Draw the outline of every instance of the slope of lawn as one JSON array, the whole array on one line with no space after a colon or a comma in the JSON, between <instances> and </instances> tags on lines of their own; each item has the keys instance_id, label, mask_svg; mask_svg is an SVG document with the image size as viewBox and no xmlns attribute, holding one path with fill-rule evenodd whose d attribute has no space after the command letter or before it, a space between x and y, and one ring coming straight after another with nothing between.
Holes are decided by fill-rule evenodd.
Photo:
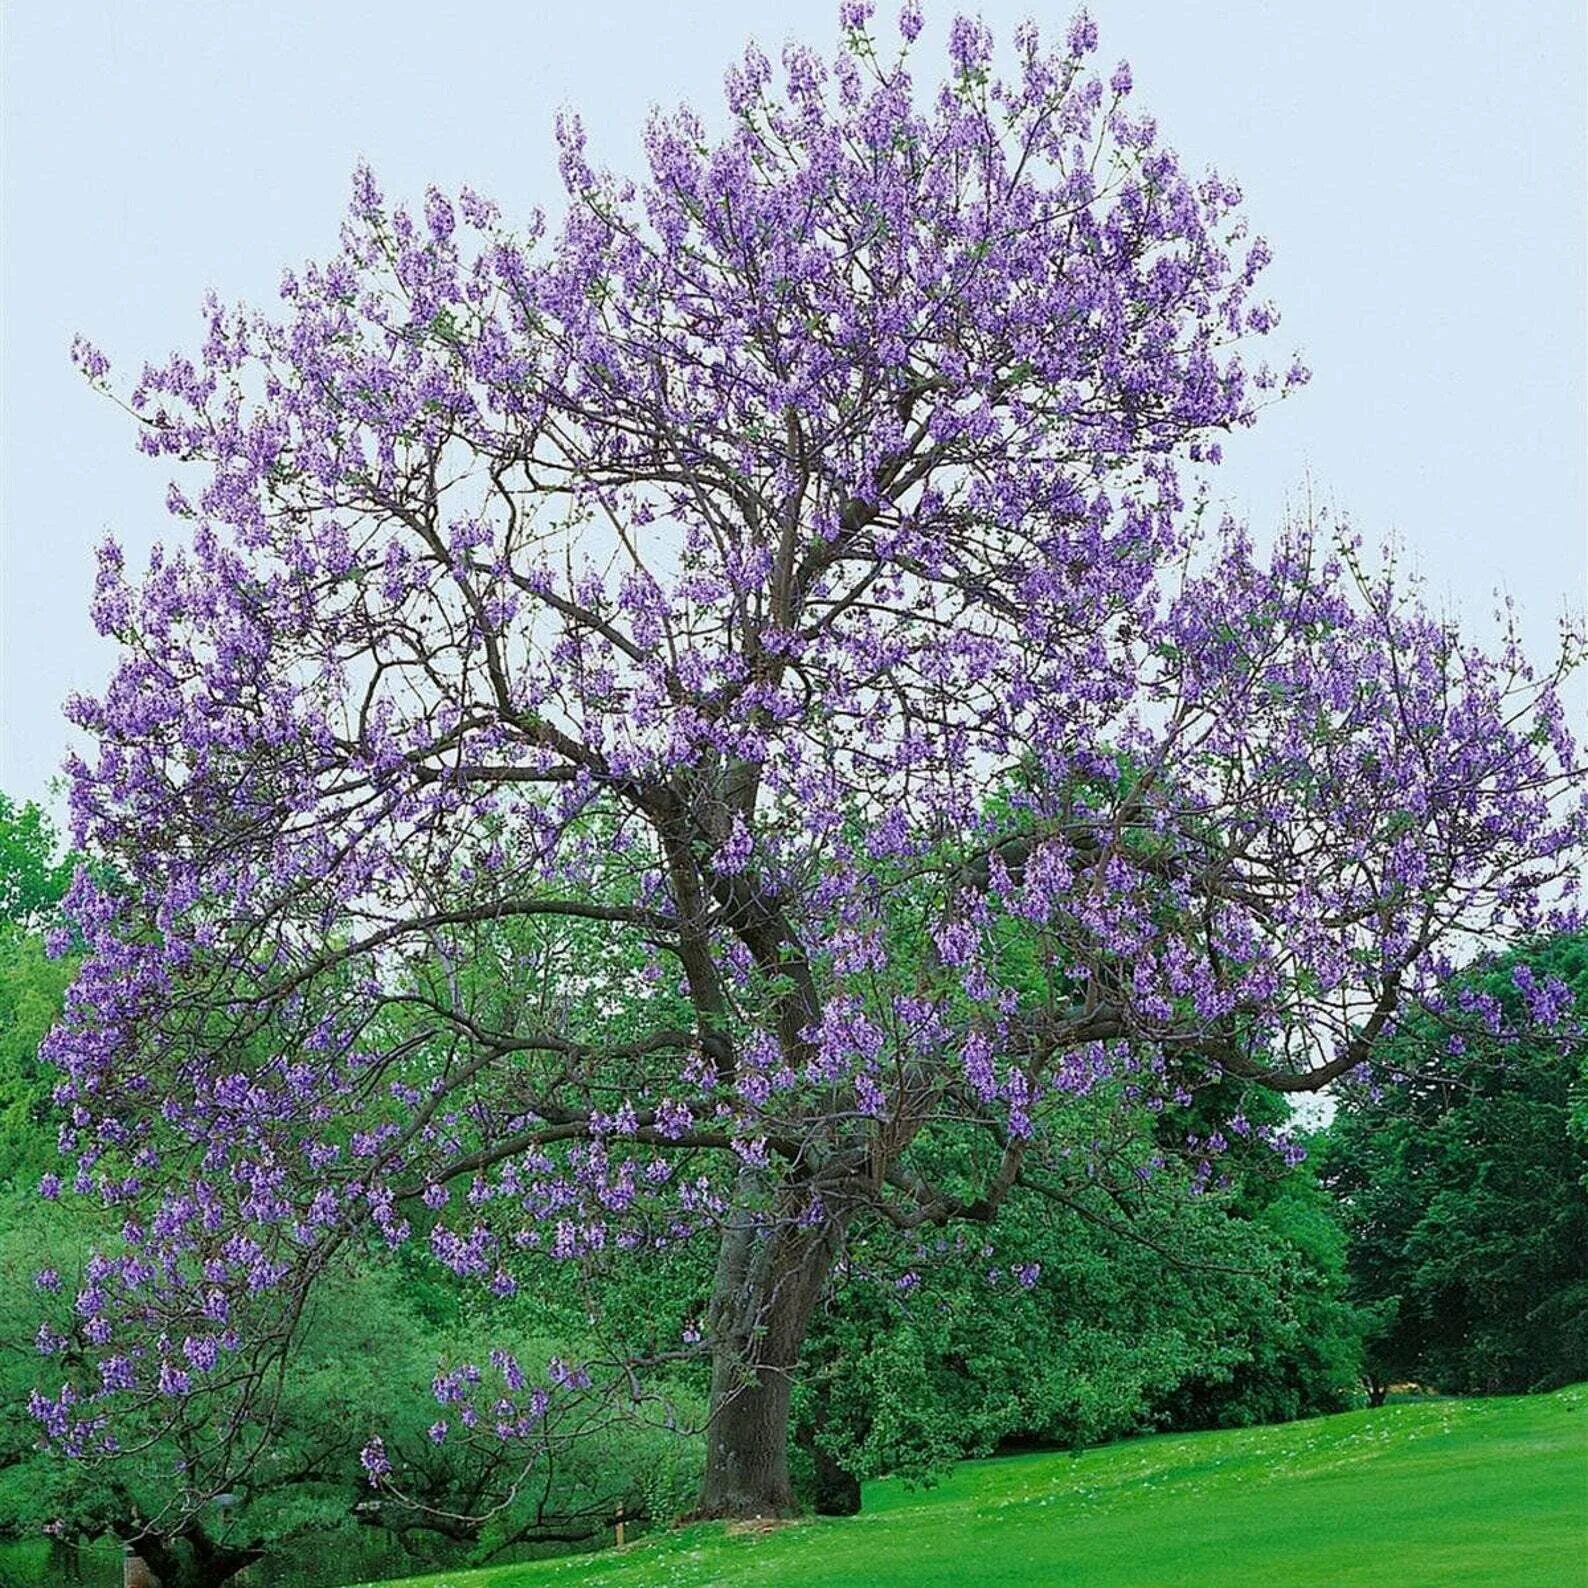
<instances>
[{"instance_id":1,"label":"slope of lawn","mask_svg":"<svg viewBox=\"0 0 1588 1588\"><path fill-rule=\"evenodd\" d=\"M1034 1584L1075 1584L1082 1588L1307 1588L1413 1588L1447 1584L1470 1588L1584 1588L1588 1583L1588 1384L1541 1396L1411 1403L1275 1427L1131 1440L1078 1455L1042 1454L966 1463L935 1489L913 1492L891 1479L868 1484L861 1517L792 1524L761 1532L697 1525L599 1555L409 1579L400 1588L687 1588L697 1585L810 1585L814 1588L1027 1588Z\"/></svg>"}]
</instances>

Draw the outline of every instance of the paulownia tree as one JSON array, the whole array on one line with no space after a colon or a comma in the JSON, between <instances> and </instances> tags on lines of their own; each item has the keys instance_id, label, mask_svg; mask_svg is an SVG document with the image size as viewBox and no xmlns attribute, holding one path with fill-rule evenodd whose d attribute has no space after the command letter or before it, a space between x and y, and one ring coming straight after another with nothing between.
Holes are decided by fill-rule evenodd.
<instances>
[{"instance_id":1,"label":"paulownia tree","mask_svg":"<svg viewBox=\"0 0 1588 1588\"><path fill-rule=\"evenodd\" d=\"M350 1240L419 1238L457 1272L510 1292L524 1253L633 1259L685 1240L717 1241L716 1282L698 1329L713 1365L704 1514L785 1512L789 1392L808 1322L853 1228L991 1220L1017 1186L1061 1196L1110 1173L1120 1111L1179 1106L1220 1076L1298 1093L1347 1073L1446 969L1460 936L1532 930L1584 827L1558 796L1577 765L1555 684L1532 676L1512 642L1491 662L1338 541L1295 527L1267 554L1185 508L1176 474L1305 372L1247 368L1239 348L1276 322L1253 288L1266 257L1218 176L1193 181L1129 105L1129 71L1093 76L1086 17L1051 51L1026 27L1001 78L980 23L953 24L946 80L928 99L911 90L912 4L886 57L851 0L836 60L789 47L781 86L756 48L727 77L730 130L714 139L688 109L652 119L642 182L593 172L575 119L559 121L567 219L514 232L473 192L391 208L363 170L336 257L285 276L275 317L210 306L202 353L144 370L127 398L145 451L198 471L168 502L192 534L133 583L108 545L92 610L123 656L106 693L72 708L98 756L71 769L77 837L116 885L79 880L70 904L89 953L53 1047L78 1191L130 1210L77 1297L63 1387L34 1410L68 1449L95 1450L222 1387L269 1381L311 1285ZM550 1403L582 1385L588 1364L534 1389L502 1362L440 1377L448 1426L532 1441ZM1214 1174L1217 1140L1190 1140L1193 1183ZM109 365L85 342L77 357L96 382Z\"/></svg>"}]
</instances>

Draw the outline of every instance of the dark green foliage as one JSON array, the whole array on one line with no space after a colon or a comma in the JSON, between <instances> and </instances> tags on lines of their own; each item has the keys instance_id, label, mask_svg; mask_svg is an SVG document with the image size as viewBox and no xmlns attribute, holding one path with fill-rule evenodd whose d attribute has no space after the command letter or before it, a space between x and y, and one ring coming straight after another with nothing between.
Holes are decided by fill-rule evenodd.
<instances>
[{"instance_id":1,"label":"dark green foliage","mask_svg":"<svg viewBox=\"0 0 1588 1588\"><path fill-rule=\"evenodd\" d=\"M1452 1050L1449 1033L1424 1020L1400 1034L1385 1054L1385 1067L1410 1072L1393 1086L1351 1088L1328 1134L1327 1173L1349 1235L1349 1262L1354 1294L1372 1314L1368 1369L1379 1393L1390 1382L1411 1380L1452 1392L1501 1392L1551 1388L1588 1377L1588 1141L1570 1127L1571 1094L1583 1060L1580 1044L1543 1035L1518 1042L1465 1033ZM1524 965L1539 982L1557 976L1574 992L1576 1016L1588 1020L1588 934L1556 938L1480 966L1462 976L1452 990L1471 989L1495 997L1514 1018L1522 1006L1513 973Z\"/></svg>"},{"instance_id":2,"label":"dark green foliage","mask_svg":"<svg viewBox=\"0 0 1588 1588\"><path fill-rule=\"evenodd\" d=\"M1249 1220L1249 1239L1263 1247L1269 1261L1264 1284L1252 1286L1222 1343L1230 1365L1198 1370L1166 1397L1160 1407L1165 1426L1184 1429L1257 1425L1344 1410L1357 1403L1362 1361L1362 1314L1346 1297L1345 1239L1331 1202L1308 1165L1273 1182L1255 1179L1244 1189L1236 1216Z\"/></svg>"},{"instance_id":3,"label":"dark green foliage","mask_svg":"<svg viewBox=\"0 0 1588 1588\"><path fill-rule=\"evenodd\" d=\"M1357 1314L1344 1300L1343 1240L1328 1200L1307 1171L1281 1175L1268 1148L1230 1153L1238 1184L1225 1194L1191 1198L1171 1171L1144 1182L1132 1198L1098 1188L1063 1205L1022 1194L1012 1198L996 1231L930 1235L901 1289L897 1251L888 1241L854 1247L851 1272L815 1325L807 1349L809 1371L795 1401L807 1491L820 1500L823 1451L845 1471L868 1477L887 1472L929 1480L957 1458L1031 1442L1075 1448L1154 1428L1232 1426L1339 1410L1356 1400L1361 1362ZM1039 1264L1036 1283L1021 1284L1016 1267Z\"/></svg>"}]
</instances>

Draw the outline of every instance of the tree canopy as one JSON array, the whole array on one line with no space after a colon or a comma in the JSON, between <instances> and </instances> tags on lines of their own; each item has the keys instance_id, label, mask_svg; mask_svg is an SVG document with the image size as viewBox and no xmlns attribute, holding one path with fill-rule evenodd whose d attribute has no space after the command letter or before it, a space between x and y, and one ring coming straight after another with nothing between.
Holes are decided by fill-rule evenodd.
<instances>
[{"instance_id":1,"label":"tree canopy","mask_svg":"<svg viewBox=\"0 0 1588 1588\"><path fill-rule=\"evenodd\" d=\"M274 314L209 305L201 351L144 369L126 396L145 452L183 467L168 503L192 531L135 579L107 543L92 610L122 656L107 690L72 707L97 749L71 770L77 842L113 865L113 881L80 874L68 902L88 952L52 1046L79 1195L143 1208L87 1267L58 1390L34 1405L51 1436L83 1452L271 1380L311 1289L356 1241L425 1242L447 1267L507 1295L527 1254L653 1256L683 1242L717 1242L716 1279L698 1324L656 1353L712 1353L705 1513L786 1510L789 1390L813 1310L852 1238L991 1221L1016 1190L1062 1201L1144 1173L1213 1184L1229 1131L1195 1128L1195 1094L1230 1077L1294 1093L1349 1074L1440 981L1468 938L1538 930L1584 834L1577 756L1552 673L1536 677L1512 640L1487 657L1343 535L1295 524L1267 549L1186 504L1179 475L1305 371L1247 362L1277 317L1255 291L1267 255L1226 179L1190 176L1132 104L1129 70L1090 71L1097 31L1083 15L1055 48L1024 27L1005 70L983 25L956 21L941 86L915 92L908 5L897 53L872 38L869 5L847 0L835 58L790 46L780 75L754 47L728 75L725 133L685 109L652 121L641 181L594 172L575 118L558 122L567 216L512 229L474 192L393 206L361 169L338 253L286 276ZM595 1388L590 1362L535 1382L470 1363L441 1392L510 1443L544 1439L554 1405ZM1142 1108L1182 1121L1170 1149L1139 1153ZM217 1483L245 1450L225 1438L206 1447ZM1564 1012L1549 989L1523 1013L1546 1024ZM105 385L109 362L85 341L78 361ZM372 1479L390 1481L381 1441L364 1452Z\"/></svg>"}]
</instances>

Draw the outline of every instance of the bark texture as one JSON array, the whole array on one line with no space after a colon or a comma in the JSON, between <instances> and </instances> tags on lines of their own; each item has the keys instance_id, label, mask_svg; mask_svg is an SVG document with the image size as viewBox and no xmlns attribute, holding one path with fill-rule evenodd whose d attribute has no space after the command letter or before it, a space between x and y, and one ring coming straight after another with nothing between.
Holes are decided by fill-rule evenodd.
<instances>
[{"instance_id":1,"label":"bark texture","mask_svg":"<svg viewBox=\"0 0 1588 1588\"><path fill-rule=\"evenodd\" d=\"M745 1215L724 1233L712 1303L714 1354L706 1462L699 1516L744 1519L790 1516L796 1511L789 1466L789 1417L792 1382L812 1313L824 1290L841 1237L841 1229L831 1222L809 1229L765 1225Z\"/></svg>"}]
</instances>

